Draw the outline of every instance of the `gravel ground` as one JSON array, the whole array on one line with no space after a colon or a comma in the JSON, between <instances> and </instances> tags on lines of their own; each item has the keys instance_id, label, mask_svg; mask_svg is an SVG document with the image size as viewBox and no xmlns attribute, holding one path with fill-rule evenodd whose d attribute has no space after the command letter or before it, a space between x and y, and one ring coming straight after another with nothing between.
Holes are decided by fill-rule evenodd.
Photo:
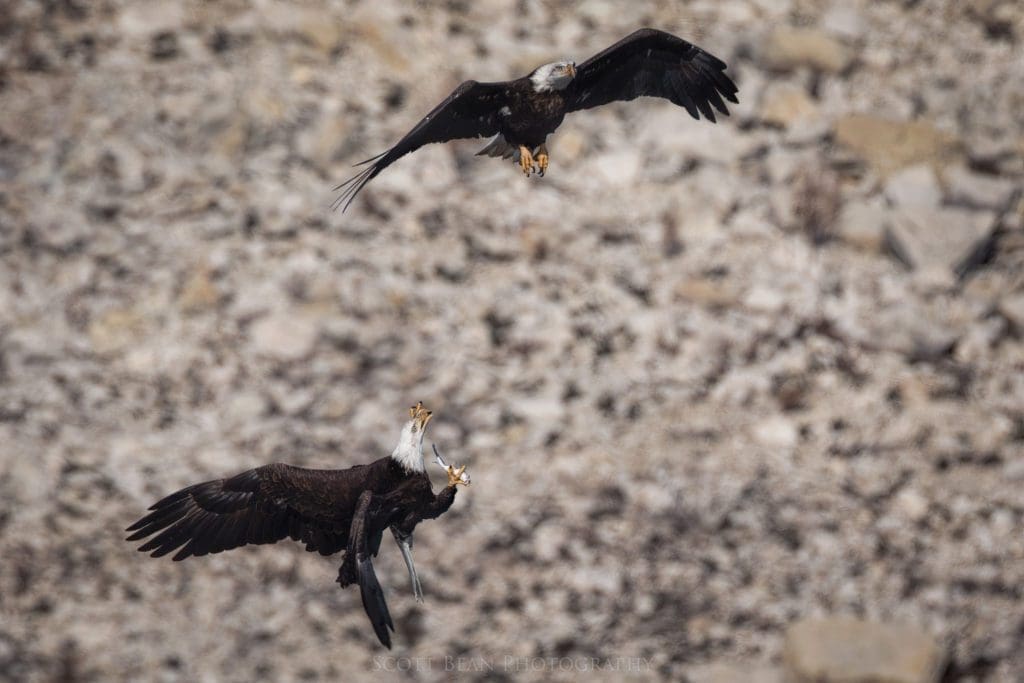
<instances>
[{"instance_id":1,"label":"gravel ground","mask_svg":"<svg viewBox=\"0 0 1024 683\"><path fill-rule=\"evenodd\" d=\"M12 680L440 680L454 664L476 677L570 679L579 673L540 658L615 661L638 679L683 679L707 664L778 665L787 627L803 618L836 614L913 625L946 651L945 681L1024 681L1024 211L1019 192L1024 180L1024 5L1012 0L656 2L357 2L7 2L0 8L0 172L0 676ZM272 461L337 468L389 453L408 405L419 399L436 411L429 436L474 477L447 515L418 529L416 553L428 601L414 603L399 554L387 539L377 564L397 624L396 649L386 656L371 634L357 594L332 584L341 559L308 555L296 544L245 549L179 564L148 559L123 540L122 529L163 493ZM387 169L345 214L330 212L331 188L358 161L387 147L463 79L506 80L556 56L582 59L645 24L686 36L729 62L742 102L719 126L695 122L667 102L644 100L572 115L552 139L549 176L526 180L511 163L473 157L480 141L429 147Z\"/></svg>"}]
</instances>

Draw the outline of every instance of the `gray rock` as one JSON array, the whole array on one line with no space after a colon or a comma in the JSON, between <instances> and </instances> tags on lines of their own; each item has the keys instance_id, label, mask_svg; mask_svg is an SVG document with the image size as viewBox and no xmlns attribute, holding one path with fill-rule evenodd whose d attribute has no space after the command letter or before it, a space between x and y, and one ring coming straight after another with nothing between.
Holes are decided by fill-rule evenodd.
<instances>
[{"instance_id":1,"label":"gray rock","mask_svg":"<svg viewBox=\"0 0 1024 683\"><path fill-rule=\"evenodd\" d=\"M1020 291L1005 296L999 303L999 310L1010 322L1018 330L1024 331L1024 291Z\"/></svg>"},{"instance_id":2,"label":"gray rock","mask_svg":"<svg viewBox=\"0 0 1024 683\"><path fill-rule=\"evenodd\" d=\"M186 9L181 5L173 3L149 2L130 3L119 15L117 24L120 30L130 36L141 36L178 29L185 23L187 15Z\"/></svg>"},{"instance_id":3,"label":"gray rock","mask_svg":"<svg viewBox=\"0 0 1024 683\"><path fill-rule=\"evenodd\" d=\"M821 21L821 28L832 34L848 40L856 40L862 38L867 32L869 27L862 13L857 7L845 2L840 2L832 5L824 14Z\"/></svg>"},{"instance_id":4,"label":"gray rock","mask_svg":"<svg viewBox=\"0 0 1024 683\"><path fill-rule=\"evenodd\" d=\"M797 428L793 421L780 415L764 419L753 427L753 435L755 440L764 447L770 449L791 449L796 445L799 437Z\"/></svg>"},{"instance_id":5,"label":"gray rock","mask_svg":"<svg viewBox=\"0 0 1024 683\"><path fill-rule=\"evenodd\" d=\"M729 661L696 666L686 671L686 679L692 683L785 683L784 671L780 668L759 662L749 662L745 663Z\"/></svg>"},{"instance_id":6,"label":"gray rock","mask_svg":"<svg viewBox=\"0 0 1024 683\"><path fill-rule=\"evenodd\" d=\"M944 653L931 635L911 626L869 622L846 617L803 620L791 626L786 633L783 657L788 674L795 683L934 683L938 681L944 661Z\"/></svg>"},{"instance_id":7,"label":"gray rock","mask_svg":"<svg viewBox=\"0 0 1024 683\"><path fill-rule=\"evenodd\" d=\"M854 199L843 205L837 220L836 233L841 240L850 245L871 253L880 253L884 249L887 227L893 212L877 199Z\"/></svg>"},{"instance_id":8,"label":"gray rock","mask_svg":"<svg viewBox=\"0 0 1024 683\"><path fill-rule=\"evenodd\" d=\"M46 207L38 213L35 224L26 226L25 230L32 240L56 251L61 252L72 250L81 245L87 244L91 240L95 238L95 232L82 217L57 207Z\"/></svg>"},{"instance_id":9,"label":"gray rock","mask_svg":"<svg viewBox=\"0 0 1024 683\"><path fill-rule=\"evenodd\" d=\"M900 511L914 522L919 522L924 519L927 515L929 507L929 500L918 490L911 488L905 488L896 497L895 501Z\"/></svg>"},{"instance_id":10,"label":"gray rock","mask_svg":"<svg viewBox=\"0 0 1024 683\"><path fill-rule=\"evenodd\" d=\"M898 353L909 358L931 357L942 354L956 343L962 334L962 327L914 302L903 299L884 307L875 307L857 312L846 311L836 319L839 335L854 343Z\"/></svg>"},{"instance_id":11,"label":"gray rock","mask_svg":"<svg viewBox=\"0 0 1024 683\"><path fill-rule=\"evenodd\" d=\"M642 167L642 159L635 149L625 148L606 152L594 158L596 176L610 187L619 186L633 182L641 171Z\"/></svg>"},{"instance_id":12,"label":"gray rock","mask_svg":"<svg viewBox=\"0 0 1024 683\"><path fill-rule=\"evenodd\" d=\"M948 188L947 194L950 202L997 211L1006 208L1014 193L1020 189L1020 184L1007 179L974 173L962 165L956 165L944 171L944 178Z\"/></svg>"},{"instance_id":13,"label":"gray rock","mask_svg":"<svg viewBox=\"0 0 1024 683\"><path fill-rule=\"evenodd\" d=\"M256 352L282 360L298 360L310 354L317 339L319 329L315 319L311 316L295 313L274 313L257 320L251 327L251 338L253 347Z\"/></svg>"},{"instance_id":14,"label":"gray rock","mask_svg":"<svg viewBox=\"0 0 1024 683\"><path fill-rule=\"evenodd\" d=\"M921 208L934 208L942 202L942 191L935 174L930 165L920 164L899 171L889 178L885 186L885 195L893 204L899 207L916 209Z\"/></svg>"},{"instance_id":15,"label":"gray rock","mask_svg":"<svg viewBox=\"0 0 1024 683\"><path fill-rule=\"evenodd\" d=\"M324 102L322 111L316 125L312 126L300 132L297 145L301 154L315 163L321 168L328 169L335 156L345 141L351 134L350 121L342 112L340 100L334 99L329 99Z\"/></svg>"},{"instance_id":16,"label":"gray rock","mask_svg":"<svg viewBox=\"0 0 1024 683\"><path fill-rule=\"evenodd\" d=\"M951 207L939 208L918 207L914 208L904 208L894 213L889 228L890 243L897 257L911 267L922 270L952 270L975 249L978 243L989 236L994 227L994 216L991 212L975 211Z\"/></svg>"},{"instance_id":17,"label":"gray rock","mask_svg":"<svg viewBox=\"0 0 1024 683\"><path fill-rule=\"evenodd\" d=\"M968 142L967 153L972 163L1004 176L1017 177L1024 175L1024 139L1016 139L985 134L972 136Z\"/></svg>"}]
</instances>

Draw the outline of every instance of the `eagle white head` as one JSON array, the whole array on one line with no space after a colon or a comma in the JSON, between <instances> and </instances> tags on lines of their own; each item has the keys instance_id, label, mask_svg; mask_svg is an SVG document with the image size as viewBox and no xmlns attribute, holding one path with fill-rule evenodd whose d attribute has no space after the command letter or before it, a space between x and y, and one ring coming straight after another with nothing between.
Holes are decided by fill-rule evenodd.
<instances>
[{"instance_id":1,"label":"eagle white head","mask_svg":"<svg viewBox=\"0 0 1024 683\"><path fill-rule=\"evenodd\" d=\"M432 416L432 412L424 408L421 401L414 406L410 408L411 419L403 426L398 443L391 455L406 471L421 472L425 471L422 449L423 439L426 427Z\"/></svg>"},{"instance_id":2,"label":"eagle white head","mask_svg":"<svg viewBox=\"0 0 1024 683\"><path fill-rule=\"evenodd\" d=\"M573 60L563 60L550 63L540 66L531 73L529 77L536 92L543 92L555 90L562 90L568 86L576 75L576 66Z\"/></svg>"}]
</instances>

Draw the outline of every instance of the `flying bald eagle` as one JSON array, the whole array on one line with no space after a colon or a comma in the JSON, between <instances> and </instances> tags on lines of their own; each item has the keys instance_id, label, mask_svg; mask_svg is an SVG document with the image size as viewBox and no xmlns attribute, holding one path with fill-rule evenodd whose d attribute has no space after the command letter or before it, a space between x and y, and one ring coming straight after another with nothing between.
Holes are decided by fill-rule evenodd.
<instances>
[{"instance_id":1,"label":"flying bald eagle","mask_svg":"<svg viewBox=\"0 0 1024 683\"><path fill-rule=\"evenodd\" d=\"M737 104L737 87L724 72L728 65L700 48L671 34L653 29L640 29L577 66L571 59L542 65L523 78L504 82L482 83L470 80L463 83L390 149L357 165L371 165L333 189L341 192L332 208L348 207L365 185L393 162L423 146L455 139L494 136L478 154L514 159L527 177L535 170L543 177L550 159L544 141L559 126L567 113L644 96L665 98L685 108L694 119L716 120L713 109L728 116L724 99Z\"/></svg>"},{"instance_id":2,"label":"flying bald eagle","mask_svg":"<svg viewBox=\"0 0 1024 683\"><path fill-rule=\"evenodd\" d=\"M465 469L447 465L434 446L437 462L447 471L448 486L435 496L424 466L422 447L424 432L432 414L419 403L410 409L411 419L403 426L397 446L389 457L343 470L314 470L273 463L227 478L192 485L168 496L149 507L151 512L128 528L130 542L157 534L137 549L158 558L177 550L173 561L224 551L248 544L271 544L288 537L325 556L345 550L337 581L343 588L358 581L363 605L380 642L390 649L394 626L371 560L378 552L385 528L391 531L403 555L417 601L422 601L422 590L412 558L413 532L419 521L438 517L453 505L457 485L471 482Z\"/></svg>"}]
</instances>

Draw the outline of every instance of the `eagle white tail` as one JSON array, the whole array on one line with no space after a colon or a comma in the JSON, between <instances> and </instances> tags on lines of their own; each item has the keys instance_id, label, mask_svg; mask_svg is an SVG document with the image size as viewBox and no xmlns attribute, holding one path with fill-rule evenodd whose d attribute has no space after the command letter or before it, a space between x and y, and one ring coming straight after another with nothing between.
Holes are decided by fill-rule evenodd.
<instances>
[{"instance_id":1,"label":"eagle white tail","mask_svg":"<svg viewBox=\"0 0 1024 683\"><path fill-rule=\"evenodd\" d=\"M518 163L519 152L518 147L509 144L501 134L498 134L488 142L488 144L475 154L478 156L484 155L492 157L499 157L503 159L514 159Z\"/></svg>"}]
</instances>

